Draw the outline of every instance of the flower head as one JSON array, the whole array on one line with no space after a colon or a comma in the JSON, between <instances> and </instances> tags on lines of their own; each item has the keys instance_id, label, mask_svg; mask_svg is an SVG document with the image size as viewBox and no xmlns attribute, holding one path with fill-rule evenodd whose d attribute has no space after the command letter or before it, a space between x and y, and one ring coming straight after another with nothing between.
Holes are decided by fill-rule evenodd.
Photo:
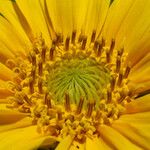
<instances>
[{"instance_id":1,"label":"flower head","mask_svg":"<svg viewBox=\"0 0 150 150\"><path fill-rule=\"evenodd\" d=\"M110 0L65 0L61 1L45 0L34 1L24 0L7 0L0 3L0 26L2 30L0 32L0 91L0 143L0 149L38 149L39 147L59 150L80 149L149 149L150 138L148 134L150 130L149 120L150 116L149 90L150 82L149 74L150 72L149 66L150 30L150 22L147 18L150 14L150 1L130 0L124 1L116 0L110 5Z\"/></svg>"}]
</instances>

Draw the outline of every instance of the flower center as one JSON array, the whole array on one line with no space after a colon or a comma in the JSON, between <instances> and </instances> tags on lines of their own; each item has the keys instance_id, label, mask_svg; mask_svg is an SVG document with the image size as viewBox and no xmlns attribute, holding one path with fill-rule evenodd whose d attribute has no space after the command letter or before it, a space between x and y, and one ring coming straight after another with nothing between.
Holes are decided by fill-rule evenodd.
<instances>
[{"instance_id":1,"label":"flower center","mask_svg":"<svg viewBox=\"0 0 150 150\"><path fill-rule=\"evenodd\" d=\"M88 102L90 100L94 100L98 101L102 95L102 91L107 85L110 81L110 76L107 68L106 68L101 64L96 62L96 60L89 58L85 58L81 55L80 58L76 57L69 59L64 59L61 61L57 62L57 66L51 69L49 69L49 75L47 80L47 84L49 92L52 93L53 96L56 101L61 102L65 97L65 93L68 93L70 98L71 103L73 103L78 104L81 97L85 99L85 102Z\"/></svg>"},{"instance_id":2,"label":"flower center","mask_svg":"<svg viewBox=\"0 0 150 150\"><path fill-rule=\"evenodd\" d=\"M74 30L71 37L64 38L58 34L57 39L53 41L51 47L48 47L45 43L44 39L40 36L36 38L31 50L26 59L18 58L14 60L8 60L6 64L11 69L17 74L13 81L9 81L10 89L13 93L13 97L9 97L10 103L8 107L24 113L28 113L33 120L33 124L37 124L39 134L46 134L57 137L62 138L69 134L73 135L75 140L81 143L84 142L87 136L93 137L99 135L99 129L102 124L111 124L113 120L117 120L124 110L125 108L125 104L131 101L133 96L129 90L127 85L128 81L128 75L130 71L130 66L125 66L126 53L124 53L123 49L118 50L114 49L115 45L115 41L113 39L110 46L105 46L105 39L95 40L95 31L89 40L86 36L81 35L77 38L76 32Z\"/></svg>"}]
</instances>

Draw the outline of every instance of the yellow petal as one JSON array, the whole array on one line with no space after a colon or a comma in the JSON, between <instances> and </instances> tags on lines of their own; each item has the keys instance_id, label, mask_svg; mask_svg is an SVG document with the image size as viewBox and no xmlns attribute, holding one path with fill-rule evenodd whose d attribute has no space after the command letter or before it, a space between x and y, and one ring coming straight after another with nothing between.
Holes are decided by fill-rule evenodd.
<instances>
[{"instance_id":1,"label":"yellow petal","mask_svg":"<svg viewBox=\"0 0 150 150\"><path fill-rule=\"evenodd\" d=\"M0 80L0 99L3 99L7 97L12 95L13 93L8 89L8 85L6 81Z\"/></svg>"},{"instance_id":2,"label":"yellow petal","mask_svg":"<svg viewBox=\"0 0 150 150\"><path fill-rule=\"evenodd\" d=\"M94 30L95 30L97 34L96 33L96 37L99 33L100 32L105 20L109 6L110 2L109 0L96 0L92 1L88 1L87 6L87 8L84 21L82 26L82 30L85 34L86 35L91 35L93 31Z\"/></svg>"},{"instance_id":3,"label":"yellow petal","mask_svg":"<svg viewBox=\"0 0 150 150\"><path fill-rule=\"evenodd\" d=\"M101 136L106 143L113 149L118 149L122 150L125 149L129 149L140 150L140 148L139 147L135 145L131 142L125 137L118 132L112 128L108 126L104 125L103 125L99 127L99 131L101 135Z\"/></svg>"},{"instance_id":4,"label":"yellow petal","mask_svg":"<svg viewBox=\"0 0 150 150\"><path fill-rule=\"evenodd\" d=\"M0 122L1 126L3 124L7 124L15 122L27 116L29 114L23 113L21 113L17 111L13 110L7 108L5 104L0 104L0 119L1 117Z\"/></svg>"},{"instance_id":5,"label":"yellow petal","mask_svg":"<svg viewBox=\"0 0 150 150\"><path fill-rule=\"evenodd\" d=\"M0 64L0 79L5 80L11 80L15 77L15 73L3 64L1 62Z\"/></svg>"},{"instance_id":6,"label":"yellow petal","mask_svg":"<svg viewBox=\"0 0 150 150\"><path fill-rule=\"evenodd\" d=\"M7 89L1 88L0 89L0 99L3 99L9 96L13 95L13 93Z\"/></svg>"},{"instance_id":7,"label":"yellow petal","mask_svg":"<svg viewBox=\"0 0 150 150\"><path fill-rule=\"evenodd\" d=\"M9 56L12 56L11 52L12 53L16 56L16 55L21 54L21 55L25 55L25 48L28 46L26 45L27 43L29 41L23 38L23 34L20 35L18 32L19 32L19 29L16 28L16 25L15 27L5 18L0 16L0 24L1 28L0 33L0 39L2 47L0 47L0 51L5 51L8 52ZM4 52L2 53L6 54Z\"/></svg>"},{"instance_id":8,"label":"yellow petal","mask_svg":"<svg viewBox=\"0 0 150 150\"><path fill-rule=\"evenodd\" d=\"M23 116L26 117L22 119L22 118L18 120L17 121L17 122L4 125L1 125L0 128L0 132L5 132L9 130L18 129L16 128L21 128L29 126L33 125L32 124L32 119L31 118L26 116L27 117ZM13 116L11 115L10 115L11 117ZM15 117L14 115L13 117Z\"/></svg>"},{"instance_id":9,"label":"yellow petal","mask_svg":"<svg viewBox=\"0 0 150 150\"><path fill-rule=\"evenodd\" d=\"M9 59L14 58L14 54L0 41L0 62L4 64L5 64L7 59Z\"/></svg>"},{"instance_id":10,"label":"yellow petal","mask_svg":"<svg viewBox=\"0 0 150 150\"><path fill-rule=\"evenodd\" d=\"M40 2L38 1L24 0L26 1L18 0L17 0L17 4L20 9L22 12L24 16L25 17L28 24L31 29L30 29L31 31L30 32L35 35L32 35L33 37L38 34L42 33L42 35L44 38L47 44L50 44L50 40L51 41L47 26L42 9L40 5ZM23 21L22 18L20 24ZM17 12L19 13L18 10Z\"/></svg>"},{"instance_id":11,"label":"yellow petal","mask_svg":"<svg viewBox=\"0 0 150 150\"><path fill-rule=\"evenodd\" d=\"M104 150L102 149L106 150L110 150L111 149L108 144L107 146L106 143L105 144L103 140L99 138L95 138L91 139L87 138L86 141L86 150L90 150L94 149L95 150L100 150L100 149Z\"/></svg>"},{"instance_id":12,"label":"yellow petal","mask_svg":"<svg viewBox=\"0 0 150 150\"><path fill-rule=\"evenodd\" d=\"M107 40L109 44L112 38L116 39L116 48L120 48L124 45L125 51L129 52L128 58L128 62L130 60L132 64L133 65L134 65L142 58L148 53L150 45L149 39L150 35L150 20L146 18L150 15L150 11L149 9L150 5L150 1L144 0L145 1L137 0L136 1L130 0L123 1L119 0L115 0L111 6L109 10L108 16L102 32L101 36L104 36Z\"/></svg>"},{"instance_id":13,"label":"yellow petal","mask_svg":"<svg viewBox=\"0 0 150 150\"><path fill-rule=\"evenodd\" d=\"M76 141L73 141L72 145L71 145L69 150L85 150L85 143L80 143Z\"/></svg>"},{"instance_id":14,"label":"yellow petal","mask_svg":"<svg viewBox=\"0 0 150 150\"><path fill-rule=\"evenodd\" d=\"M144 112L146 113L141 113L126 115L123 116L113 124L112 127L115 129L128 139L133 143L138 146L142 148L143 149L149 149L150 135L149 133L150 129L150 112Z\"/></svg>"},{"instance_id":15,"label":"yellow petal","mask_svg":"<svg viewBox=\"0 0 150 150\"><path fill-rule=\"evenodd\" d=\"M36 130L37 126L30 126L32 127L20 128L21 129L16 129L1 133L0 136L1 145L0 143L0 149L5 149L10 150L14 149L15 150L31 150L36 149L41 146L41 144L45 141L43 140L52 139L48 141L50 141L49 145L53 144L56 141L50 137L42 136L39 134L38 134Z\"/></svg>"},{"instance_id":16,"label":"yellow petal","mask_svg":"<svg viewBox=\"0 0 150 150\"><path fill-rule=\"evenodd\" d=\"M117 33L125 17L127 16L128 12L128 11L133 4L134 2L133 0L129 0L123 1L119 0L115 0L110 7L107 18L106 17L106 22L105 22L103 30L101 36L102 36L107 39L107 42L110 43L112 38L115 39Z\"/></svg>"},{"instance_id":17,"label":"yellow petal","mask_svg":"<svg viewBox=\"0 0 150 150\"><path fill-rule=\"evenodd\" d=\"M119 119L120 120L115 121L118 122L124 122L133 123L138 124L136 123L141 124L150 124L150 119L149 115L150 117L150 112L141 112L141 113L127 114L122 115Z\"/></svg>"},{"instance_id":18,"label":"yellow petal","mask_svg":"<svg viewBox=\"0 0 150 150\"><path fill-rule=\"evenodd\" d=\"M143 112L150 111L150 94L143 96L137 99L126 105L126 112L124 113L132 113Z\"/></svg>"},{"instance_id":19,"label":"yellow petal","mask_svg":"<svg viewBox=\"0 0 150 150\"><path fill-rule=\"evenodd\" d=\"M61 140L59 144L56 148L56 150L68 150L70 148L74 138L74 136L69 135L67 136L63 139L62 138L62 142Z\"/></svg>"}]
</instances>

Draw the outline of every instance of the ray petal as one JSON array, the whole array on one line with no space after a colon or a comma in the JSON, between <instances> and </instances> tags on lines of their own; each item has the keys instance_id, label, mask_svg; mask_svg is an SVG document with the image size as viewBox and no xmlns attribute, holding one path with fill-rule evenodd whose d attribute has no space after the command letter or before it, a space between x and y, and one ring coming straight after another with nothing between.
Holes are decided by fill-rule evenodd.
<instances>
[{"instance_id":1,"label":"ray petal","mask_svg":"<svg viewBox=\"0 0 150 150\"><path fill-rule=\"evenodd\" d=\"M140 150L140 148L132 143L132 142L118 132L112 128L108 126L104 125L103 125L99 127L99 131L101 135L101 136L105 142L109 144L112 149L118 149L123 150L125 147L126 145L126 149L129 149Z\"/></svg>"}]
</instances>

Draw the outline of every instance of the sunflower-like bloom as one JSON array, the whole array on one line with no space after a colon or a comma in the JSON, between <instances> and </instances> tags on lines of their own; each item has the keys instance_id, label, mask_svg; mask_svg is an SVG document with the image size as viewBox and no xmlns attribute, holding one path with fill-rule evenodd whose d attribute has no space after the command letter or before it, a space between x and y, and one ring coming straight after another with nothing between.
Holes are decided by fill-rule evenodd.
<instances>
[{"instance_id":1,"label":"sunflower-like bloom","mask_svg":"<svg viewBox=\"0 0 150 150\"><path fill-rule=\"evenodd\" d=\"M0 2L0 150L22 150L45 149L68 150L103 150L107 149L128 150L150 150L150 97L149 93L150 89L150 30L150 0L114 0L112 4L107 0L4 0Z\"/></svg>"}]
</instances>

